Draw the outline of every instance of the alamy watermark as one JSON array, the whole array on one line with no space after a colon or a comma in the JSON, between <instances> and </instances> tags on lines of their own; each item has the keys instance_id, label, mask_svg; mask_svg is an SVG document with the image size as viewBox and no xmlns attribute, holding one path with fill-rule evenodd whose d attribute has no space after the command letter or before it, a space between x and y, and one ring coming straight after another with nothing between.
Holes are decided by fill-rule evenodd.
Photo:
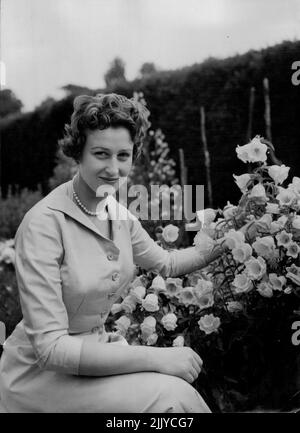
<instances>
[{"instance_id":1,"label":"alamy watermark","mask_svg":"<svg viewBox=\"0 0 300 433\"><path fill-rule=\"evenodd\" d=\"M292 64L291 69L296 71L292 74L291 78L291 81L293 85L298 86L300 83L300 60L298 61L294 61Z\"/></svg>"},{"instance_id":2,"label":"alamy watermark","mask_svg":"<svg viewBox=\"0 0 300 433\"><path fill-rule=\"evenodd\" d=\"M97 189L96 196L101 198L97 207L98 217L100 219L106 218L106 214L100 212L106 202L103 198L109 201L109 197L114 195L118 192L118 202L110 200L111 219L126 220L132 218L146 221L159 219L168 221L172 218L175 220L182 220L189 222L197 218L204 221L204 185L185 185L182 187L178 185L169 186L165 185L150 185L148 189L145 185L133 185L128 188L127 180L123 179L118 182L118 187L108 184L100 185Z\"/></svg>"}]
</instances>

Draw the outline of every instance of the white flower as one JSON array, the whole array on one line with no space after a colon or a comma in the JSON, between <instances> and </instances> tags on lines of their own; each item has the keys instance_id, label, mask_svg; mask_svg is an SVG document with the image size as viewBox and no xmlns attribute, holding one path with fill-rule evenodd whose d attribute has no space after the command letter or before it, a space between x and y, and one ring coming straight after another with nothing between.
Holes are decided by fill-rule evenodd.
<instances>
[{"instance_id":1,"label":"white flower","mask_svg":"<svg viewBox=\"0 0 300 433\"><path fill-rule=\"evenodd\" d=\"M266 200L267 198L265 189L263 185L259 183L259 184L254 185L249 195L250 198L260 198Z\"/></svg>"},{"instance_id":2,"label":"white flower","mask_svg":"<svg viewBox=\"0 0 300 433\"><path fill-rule=\"evenodd\" d=\"M279 192L276 197L276 198L279 202L281 206L290 206L296 198L295 194L294 193L291 189L286 189L278 186Z\"/></svg>"},{"instance_id":3,"label":"white flower","mask_svg":"<svg viewBox=\"0 0 300 433\"><path fill-rule=\"evenodd\" d=\"M283 287L286 283L286 278L283 276L278 276L274 273L270 273L269 276L269 282L271 283L273 290L276 290L281 291Z\"/></svg>"},{"instance_id":4,"label":"white flower","mask_svg":"<svg viewBox=\"0 0 300 433\"><path fill-rule=\"evenodd\" d=\"M138 286L136 287L131 289L130 291L130 295L134 301L135 300L138 303L142 303L142 300L145 296L146 292L146 288L143 286Z\"/></svg>"},{"instance_id":5,"label":"white flower","mask_svg":"<svg viewBox=\"0 0 300 433\"><path fill-rule=\"evenodd\" d=\"M252 245L257 254L265 258L269 258L273 256L274 254L275 248L275 244L274 240L272 236L264 236L266 237L256 238L256 240Z\"/></svg>"},{"instance_id":6,"label":"white flower","mask_svg":"<svg viewBox=\"0 0 300 433\"><path fill-rule=\"evenodd\" d=\"M146 340L146 344L149 345L155 345L157 341L158 337L158 334L156 333L154 333L150 335Z\"/></svg>"},{"instance_id":7,"label":"white flower","mask_svg":"<svg viewBox=\"0 0 300 433\"><path fill-rule=\"evenodd\" d=\"M193 244L196 248L199 253L205 255L210 253L213 249L216 244L216 243L204 230L200 230L196 235L194 238Z\"/></svg>"},{"instance_id":8,"label":"white flower","mask_svg":"<svg viewBox=\"0 0 300 433\"><path fill-rule=\"evenodd\" d=\"M291 233L288 233L284 230L283 230L275 236L276 240L277 240L277 244L278 246L282 246L286 248L291 244L293 236Z\"/></svg>"},{"instance_id":9,"label":"white flower","mask_svg":"<svg viewBox=\"0 0 300 433\"><path fill-rule=\"evenodd\" d=\"M161 323L166 330L169 331L173 331L177 326L177 316L173 313L169 313L165 315L164 315L161 320Z\"/></svg>"},{"instance_id":10,"label":"white flower","mask_svg":"<svg viewBox=\"0 0 300 433\"><path fill-rule=\"evenodd\" d=\"M296 229L296 230L300 230L300 215L296 215L298 216L295 216L292 222L292 227Z\"/></svg>"},{"instance_id":11,"label":"white flower","mask_svg":"<svg viewBox=\"0 0 300 433\"><path fill-rule=\"evenodd\" d=\"M148 294L142 301L142 306L146 311L150 312L154 312L159 310L158 299L157 295L155 294Z\"/></svg>"},{"instance_id":12,"label":"white flower","mask_svg":"<svg viewBox=\"0 0 300 433\"><path fill-rule=\"evenodd\" d=\"M227 309L230 313L234 313L243 310L243 307L241 303L237 301L230 301L226 303Z\"/></svg>"},{"instance_id":13,"label":"white flower","mask_svg":"<svg viewBox=\"0 0 300 433\"><path fill-rule=\"evenodd\" d=\"M288 189L291 189L294 193L295 195L299 200L300 196L300 178L298 177L293 177L292 181L293 182L289 184Z\"/></svg>"},{"instance_id":14,"label":"white flower","mask_svg":"<svg viewBox=\"0 0 300 433\"><path fill-rule=\"evenodd\" d=\"M270 231L272 222L272 217L270 214L266 214L262 216L262 217L255 221L256 228L262 231L266 232Z\"/></svg>"},{"instance_id":15,"label":"white flower","mask_svg":"<svg viewBox=\"0 0 300 433\"><path fill-rule=\"evenodd\" d=\"M215 219L217 213L214 209L210 208L206 208L208 209L200 210L196 211L196 214L198 221L199 221L203 224L201 225L209 226Z\"/></svg>"},{"instance_id":16,"label":"white flower","mask_svg":"<svg viewBox=\"0 0 300 433\"><path fill-rule=\"evenodd\" d=\"M198 323L200 330L204 331L207 335L217 331L220 325L220 318L218 317L216 317L212 314L208 314L210 315L205 315L202 317L200 319L197 323Z\"/></svg>"},{"instance_id":17,"label":"white flower","mask_svg":"<svg viewBox=\"0 0 300 433\"><path fill-rule=\"evenodd\" d=\"M246 269L245 271L249 278L254 280L258 280L262 278L266 271L266 264L265 260L261 257L256 258L252 257L244 264L246 265Z\"/></svg>"},{"instance_id":18,"label":"white flower","mask_svg":"<svg viewBox=\"0 0 300 433\"><path fill-rule=\"evenodd\" d=\"M296 242L292 242L288 245L286 255L295 258L297 258L299 254L300 250L300 249L297 243Z\"/></svg>"},{"instance_id":19,"label":"white flower","mask_svg":"<svg viewBox=\"0 0 300 433\"><path fill-rule=\"evenodd\" d=\"M179 228L171 223L163 228L162 235L162 236L166 242L171 243L175 242L177 240L179 233Z\"/></svg>"},{"instance_id":20,"label":"white flower","mask_svg":"<svg viewBox=\"0 0 300 433\"><path fill-rule=\"evenodd\" d=\"M274 180L275 184L281 184L287 179L290 168L282 164L281 166L277 165L273 165L268 168L268 173L270 177Z\"/></svg>"},{"instance_id":21,"label":"white flower","mask_svg":"<svg viewBox=\"0 0 300 433\"><path fill-rule=\"evenodd\" d=\"M252 289L253 285L251 281L248 276L244 273L242 273L237 275L236 275L234 280L232 283L235 292L238 293L244 293L249 291Z\"/></svg>"},{"instance_id":22,"label":"white flower","mask_svg":"<svg viewBox=\"0 0 300 433\"><path fill-rule=\"evenodd\" d=\"M286 277L290 279L292 281L298 286L300 286L300 267L299 267L294 264L290 265L292 266L286 268L288 272L287 271Z\"/></svg>"},{"instance_id":23,"label":"white flower","mask_svg":"<svg viewBox=\"0 0 300 433\"><path fill-rule=\"evenodd\" d=\"M131 323L130 319L126 316L124 315L115 321L115 324L118 331L124 336L125 336L128 329Z\"/></svg>"},{"instance_id":24,"label":"white flower","mask_svg":"<svg viewBox=\"0 0 300 433\"><path fill-rule=\"evenodd\" d=\"M229 220L233 218L235 215L237 210L237 206L232 205L230 202L227 202L227 204L224 208L223 211L223 213L225 220Z\"/></svg>"},{"instance_id":25,"label":"white flower","mask_svg":"<svg viewBox=\"0 0 300 433\"><path fill-rule=\"evenodd\" d=\"M234 259L238 262L240 263L244 263L251 257L252 253L252 249L250 245L246 243L243 243L241 244L232 250L232 254Z\"/></svg>"},{"instance_id":26,"label":"white flower","mask_svg":"<svg viewBox=\"0 0 300 433\"><path fill-rule=\"evenodd\" d=\"M167 294L172 297L176 296L182 288L182 281L180 278L176 278L168 277L166 280L166 286Z\"/></svg>"},{"instance_id":27,"label":"white flower","mask_svg":"<svg viewBox=\"0 0 300 433\"><path fill-rule=\"evenodd\" d=\"M151 288L157 293L162 292L166 292L166 284L164 278L159 275L157 275L152 281Z\"/></svg>"},{"instance_id":28,"label":"white flower","mask_svg":"<svg viewBox=\"0 0 300 433\"><path fill-rule=\"evenodd\" d=\"M7 264L15 264L15 249L9 246L5 246L1 252L0 257L0 262L3 262Z\"/></svg>"},{"instance_id":29,"label":"white flower","mask_svg":"<svg viewBox=\"0 0 300 433\"><path fill-rule=\"evenodd\" d=\"M251 179L251 176L247 173L237 176L238 175L233 175L234 179L235 177L235 182L240 189L242 193L248 192L247 191L247 185Z\"/></svg>"},{"instance_id":30,"label":"white flower","mask_svg":"<svg viewBox=\"0 0 300 433\"><path fill-rule=\"evenodd\" d=\"M195 304L199 306L200 310L211 307L214 303L214 298L212 290L209 288L206 290L197 290L197 288L194 288L194 290Z\"/></svg>"},{"instance_id":31,"label":"white flower","mask_svg":"<svg viewBox=\"0 0 300 433\"><path fill-rule=\"evenodd\" d=\"M147 316L143 321L140 326L140 327L143 337L147 338L148 337L154 333L156 329L156 319L152 316Z\"/></svg>"},{"instance_id":32,"label":"white flower","mask_svg":"<svg viewBox=\"0 0 300 433\"><path fill-rule=\"evenodd\" d=\"M194 288L194 293L198 292L202 294L208 291L212 292L213 290L213 284L211 281L203 279L204 278L198 278L198 280L196 285Z\"/></svg>"},{"instance_id":33,"label":"white flower","mask_svg":"<svg viewBox=\"0 0 300 433\"><path fill-rule=\"evenodd\" d=\"M272 287L268 282L263 281L264 282L260 282L258 285L257 291L264 297L268 297L269 298L273 296L273 292Z\"/></svg>"},{"instance_id":34,"label":"white flower","mask_svg":"<svg viewBox=\"0 0 300 433\"><path fill-rule=\"evenodd\" d=\"M268 213L275 214L279 214L280 210L279 209L279 205L275 203L268 203L266 206L266 212Z\"/></svg>"},{"instance_id":35,"label":"white flower","mask_svg":"<svg viewBox=\"0 0 300 433\"><path fill-rule=\"evenodd\" d=\"M178 335L173 341L172 346L175 347L183 347L184 345L184 337L182 335Z\"/></svg>"},{"instance_id":36,"label":"white flower","mask_svg":"<svg viewBox=\"0 0 300 433\"><path fill-rule=\"evenodd\" d=\"M244 243L245 239L244 233L243 233L240 231L235 231L234 229L230 229L224 236L226 246L230 249L238 248L240 245Z\"/></svg>"},{"instance_id":37,"label":"white flower","mask_svg":"<svg viewBox=\"0 0 300 433\"><path fill-rule=\"evenodd\" d=\"M132 296L131 295L127 295L123 300L121 304L121 306L124 311L128 313L132 313L136 308L137 303L136 299Z\"/></svg>"},{"instance_id":38,"label":"white flower","mask_svg":"<svg viewBox=\"0 0 300 433\"><path fill-rule=\"evenodd\" d=\"M194 292L193 294L194 287L184 287L186 288L182 288L177 296L179 302L186 306L188 306L195 303L195 301Z\"/></svg>"},{"instance_id":39,"label":"white flower","mask_svg":"<svg viewBox=\"0 0 300 433\"><path fill-rule=\"evenodd\" d=\"M259 136L257 136L251 140L251 142L243 146L237 146L236 150L238 158L242 160L244 162L265 162L267 159L267 152L268 148L265 144L261 142Z\"/></svg>"},{"instance_id":40,"label":"white flower","mask_svg":"<svg viewBox=\"0 0 300 433\"><path fill-rule=\"evenodd\" d=\"M113 314L113 315L121 311L122 309L121 305L120 303L116 303L112 305L111 310L111 314Z\"/></svg>"}]
</instances>

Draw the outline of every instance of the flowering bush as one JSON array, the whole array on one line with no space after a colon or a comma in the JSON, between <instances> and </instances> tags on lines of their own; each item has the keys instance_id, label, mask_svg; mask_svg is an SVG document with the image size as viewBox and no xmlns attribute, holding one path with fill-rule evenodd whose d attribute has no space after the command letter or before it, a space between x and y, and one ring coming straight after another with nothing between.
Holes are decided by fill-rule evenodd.
<instances>
[{"instance_id":1,"label":"flowering bush","mask_svg":"<svg viewBox=\"0 0 300 433\"><path fill-rule=\"evenodd\" d=\"M208 401L212 409L224 411L250 410L259 406L266 408L281 408L297 389L297 379L299 356L291 341L291 324L299 318L300 270L299 254L300 250L300 178L294 177L287 187L281 186L288 176L289 168L284 166L266 165L268 146L256 136L251 142L236 149L238 159L256 164L252 172L233 177L243 194L237 206L227 203L224 209L209 209L197 213L198 220L195 224L200 228L193 241L200 253L209 253L219 243L227 248L225 253L206 268L178 278L166 278L150 273L141 273L132 283L122 301L112 309L122 322L126 320L126 327L116 324L115 328L132 344L154 345L163 347L187 345L192 347L204 359L204 367L195 385ZM171 225L162 232L164 248L175 236L175 232Z\"/></svg>"}]
</instances>

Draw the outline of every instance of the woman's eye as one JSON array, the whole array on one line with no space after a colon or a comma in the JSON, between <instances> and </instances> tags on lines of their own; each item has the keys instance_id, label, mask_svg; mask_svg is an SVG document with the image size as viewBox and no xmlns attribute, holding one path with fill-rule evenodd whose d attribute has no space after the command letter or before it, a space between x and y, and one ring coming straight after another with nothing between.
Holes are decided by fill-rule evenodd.
<instances>
[{"instance_id":1,"label":"woman's eye","mask_svg":"<svg viewBox=\"0 0 300 433\"><path fill-rule=\"evenodd\" d=\"M106 157L107 155L107 153L105 152L96 152L95 155L102 157Z\"/></svg>"},{"instance_id":2,"label":"woman's eye","mask_svg":"<svg viewBox=\"0 0 300 433\"><path fill-rule=\"evenodd\" d=\"M129 158L130 154L128 153L123 153L119 154L119 156L121 159L125 159Z\"/></svg>"}]
</instances>

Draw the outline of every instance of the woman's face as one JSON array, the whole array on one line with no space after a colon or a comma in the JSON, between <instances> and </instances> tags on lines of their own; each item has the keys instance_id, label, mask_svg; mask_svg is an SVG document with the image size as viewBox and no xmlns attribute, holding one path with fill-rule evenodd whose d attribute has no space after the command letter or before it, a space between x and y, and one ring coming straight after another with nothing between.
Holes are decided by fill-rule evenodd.
<instances>
[{"instance_id":1,"label":"woman's face","mask_svg":"<svg viewBox=\"0 0 300 433\"><path fill-rule=\"evenodd\" d=\"M122 182L121 178L127 177L132 167L133 147L133 143L131 139L129 131L123 127L114 128L110 127L103 130L88 131L86 137L86 141L79 165L79 170L80 174L83 179L95 193L100 186L105 185L110 185L117 190L120 182Z\"/></svg>"}]
</instances>

